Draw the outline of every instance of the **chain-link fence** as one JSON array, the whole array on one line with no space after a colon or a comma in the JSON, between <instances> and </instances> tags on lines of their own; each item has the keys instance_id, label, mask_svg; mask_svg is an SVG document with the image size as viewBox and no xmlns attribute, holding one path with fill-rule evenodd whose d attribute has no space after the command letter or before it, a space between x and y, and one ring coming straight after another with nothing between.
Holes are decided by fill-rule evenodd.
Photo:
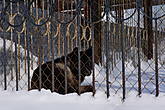
<instances>
[{"instance_id":1,"label":"chain-link fence","mask_svg":"<svg viewBox=\"0 0 165 110\"><path fill-rule=\"evenodd\" d=\"M93 92L93 96L98 91L105 92L108 98L111 95L118 93L124 100L129 91L137 91L138 96L144 93L150 93L158 96L160 92L165 92L165 45L165 21L164 17L165 13L165 0L1 0L0 3L0 73L0 85L1 89L10 90L17 90L49 89L53 92L57 92L61 94L71 93L75 92L79 94L86 92Z\"/></svg>"}]
</instances>

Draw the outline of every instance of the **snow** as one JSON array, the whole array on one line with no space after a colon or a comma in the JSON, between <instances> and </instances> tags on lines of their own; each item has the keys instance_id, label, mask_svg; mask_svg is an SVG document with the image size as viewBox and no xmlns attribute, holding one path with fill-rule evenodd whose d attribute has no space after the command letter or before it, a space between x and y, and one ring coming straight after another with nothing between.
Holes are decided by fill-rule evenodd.
<instances>
[{"instance_id":1,"label":"snow","mask_svg":"<svg viewBox=\"0 0 165 110\"><path fill-rule=\"evenodd\" d=\"M136 96L134 92L131 93L124 102L121 101L121 97L117 96L119 95L112 96L108 99L106 98L104 93L102 92L97 92L95 96L93 97L91 93L86 93L79 96L76 94L60 95L56 93L52 93L49 91L42 89L41 92L35 90L31 91L19 91L15 92L5 91L0 91L0 110L53 110L103 110L153 110L157 109L160 110L164 110L165 106L165 94L159 94L162 96L158 97L154 97L153 95L145 94L141 97Z\"/></svg>"}]
</instances>

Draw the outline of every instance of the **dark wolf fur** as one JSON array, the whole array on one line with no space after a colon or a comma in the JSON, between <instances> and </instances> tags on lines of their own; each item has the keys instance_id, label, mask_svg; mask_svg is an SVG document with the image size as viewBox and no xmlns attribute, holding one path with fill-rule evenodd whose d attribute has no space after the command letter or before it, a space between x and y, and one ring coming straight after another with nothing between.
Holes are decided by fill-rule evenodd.
<instances>
[{"instance_id":1,"label":"dark wolf fur","mask_svg":"<svg viewBox=\"0 0 165 110\"><path fill-rule=\"evenodd\" d=\"M65 57L63 56L54 60L54 90L52 90L52 61L47 62L41 65L41 88L48 89L49 89L53 92L56 92L60 94L65 94ZM67 77L67 93L71 93L76 92L78 93L78 84L79 80L78 71L78 48L76 47L71 53L67 55L67 65L66 69ZM85 76L89 76L91 75L92 65L92 48L90 47L89 49L80 52L80 59L81 77L81 83L84 81L85 77ZM39 67L37 67L34 71L31 81L31 89L38 89L39 87ZM93 91L93 87L90 85L86 85L88 86L80 86L80 93L88 92L92 92Z\"/></svg>"}]
</instances>

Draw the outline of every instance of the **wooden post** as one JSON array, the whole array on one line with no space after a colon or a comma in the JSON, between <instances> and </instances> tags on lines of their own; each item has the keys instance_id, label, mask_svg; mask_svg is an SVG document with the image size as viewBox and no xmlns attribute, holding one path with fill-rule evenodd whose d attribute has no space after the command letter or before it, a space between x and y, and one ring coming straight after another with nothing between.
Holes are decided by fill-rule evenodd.
<instances>
[{"instance_id":1,"label":"wooden post","mask_svg":"<svg viewBox=\"0 0 165 110\"><path fill-rule=\"evenodd\" d=\"M153 58L153 38L152 25L153 27L152 19L149 19L152 17L152 1L150 0L144 0L144 12L145 12L147 16L144 15L144 28L146 31L146 37L147 39L145 43L147 43L147 47L142 47L147 49L143 49L148 51L144 51L144 53L147 57L149 59ZM149 16L150 18L146 17Z\"/></svg>"},{"instance_id":2,"label":"wooden post","mask_svg":"<svg viewBox=\"0 0 165 110\"><path fill-rule=\"evenodd\" d=\"M120 8L121 9L117 9L116 12L116 17L120 19L123 19L124 17L124 10ZM116 23L121 23L121 21L116 19Z\"/></svg>"},{"instance_id":3,"label":"wooden post","mask_svg":"<svg viewBox=\"0 0 165 110\"><path fill-rule=\"evenodd\" d=\"M118 7L114 8L114 10L116 11L116 18L123 19L124 18L124 7L121 6L118 6ZM117 2L117 1L112 1L112 4L114 2L115 4L123 4L123 1L119 1ZM116 19L116 23L121 23L121 21ZM119 3L118 2L119 2Z\"/></svg>"},{"instance_id":4,"label":"wooden post","mask_svg":"<svg viewBox=\"0 0 165 110\"><path fill-rule=\"evenodd\" d=\"M88 22L89 21L90 15L90 4L89 0L85 0L84 13L85 18Z\"/></svg>"},{"instance_id":5,"label":"wooden post","mask_svg":"<svg viewBox=\"0 0 165 110\"><path fill-rule=\"evenodd\" d=\"M101 22L97 23L94 25L94 53L95 51L94 55L95 59L95 63L100 64L98 63L102 63L101 60L102 62L101 57L102 59L101 54ZM91 16L92 22L98 21L101 17L101 1L103 0L91 0L92 4L91 5Z\"/></svg>"}]
</instances>

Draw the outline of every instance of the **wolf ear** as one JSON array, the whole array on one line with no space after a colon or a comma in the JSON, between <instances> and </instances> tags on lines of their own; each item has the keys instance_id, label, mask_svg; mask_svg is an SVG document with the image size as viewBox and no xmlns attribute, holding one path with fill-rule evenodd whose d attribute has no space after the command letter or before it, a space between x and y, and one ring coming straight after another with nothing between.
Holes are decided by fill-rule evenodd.
<instances>
[{"instance_id":1,"label":"wolf ear","mask_svg":"<svg viewBox=\"0 0 165 110\"><path fill-rule=\"evenodd\" d=\"M92 49L92 46L90 44L89 49Z\"/></svg>"},{"instance_id":2,"label":"wolf ear","mask_svg":"<svg viewBox=\"0 0 165 110\"><path fill-rule=\"evenodd\" d=\"M75 47L73 50L73 52L78 52L78 47Z\"/></svg>"},{"instance_id":3,"label":"wolf ear","mask_svg":"<svg viewBox=\"0 0 165 110\"><path fill-rule=\"evenodd\" d=\"M73 59L73 55L75 59L76 56L77 58L78 54L78 47L75 47L72 52L67 55L67 58L70 59L68 60Z\"/></svg>"}]
</instances>

